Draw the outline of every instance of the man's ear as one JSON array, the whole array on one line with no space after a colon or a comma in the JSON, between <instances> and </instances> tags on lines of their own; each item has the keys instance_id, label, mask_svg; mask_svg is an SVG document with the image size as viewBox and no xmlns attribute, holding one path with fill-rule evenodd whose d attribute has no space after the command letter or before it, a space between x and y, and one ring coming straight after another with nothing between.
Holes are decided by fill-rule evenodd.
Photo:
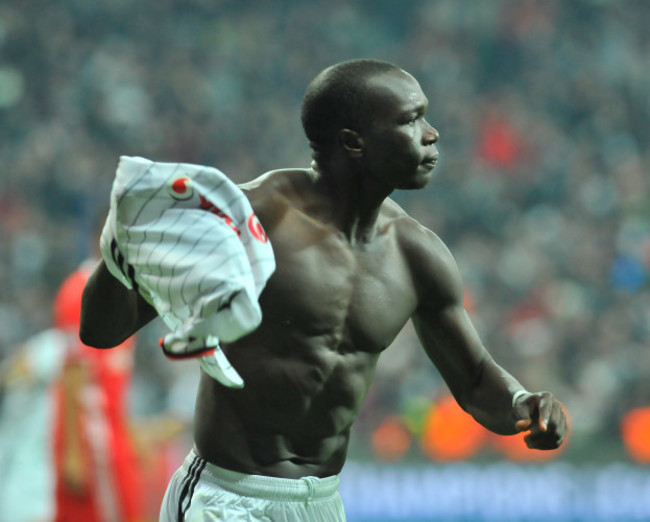
<instances>
[{"instance_id":1,"label":"man's ear","mask_svg":"<svg viewBox=\"0 0 650 522\"><path fill-rule=\"evenodd\" d=\"M348 129L341 129L338 134L338 143L346 153L352 157L357 158L362 156L363 147L364 145L362 137L355 131Z\"/></svg>"}]
</instances>

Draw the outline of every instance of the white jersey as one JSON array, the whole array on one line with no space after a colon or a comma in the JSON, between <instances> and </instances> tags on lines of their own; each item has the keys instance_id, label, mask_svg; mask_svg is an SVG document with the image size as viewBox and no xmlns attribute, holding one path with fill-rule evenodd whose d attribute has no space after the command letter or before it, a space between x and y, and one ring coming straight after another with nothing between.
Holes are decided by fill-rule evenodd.
<instances>
[{"instance_id":1,"label":"white jersey","mask_svg":"<svg viewBox=\"0 0 650 522\"><path fill-rule=\"evenodd\" d=\"M136 290L151 303L172 331L164 340L163 347L167 356L183 358L209 347L215 351L200 358L201 367L223 384L232 387L243 387L243 380L230 365L218 345L218 341L231 342L251 332L260 324L262 314L257 300L268 279L276 267L271 245L248 200L241 190L219 170L211 167L181 163L158 163L143 158L122 156L119 164L111 193L110 211L101 236L101 252L107 267L125 286Z\"/></svg>"}]
</instances>

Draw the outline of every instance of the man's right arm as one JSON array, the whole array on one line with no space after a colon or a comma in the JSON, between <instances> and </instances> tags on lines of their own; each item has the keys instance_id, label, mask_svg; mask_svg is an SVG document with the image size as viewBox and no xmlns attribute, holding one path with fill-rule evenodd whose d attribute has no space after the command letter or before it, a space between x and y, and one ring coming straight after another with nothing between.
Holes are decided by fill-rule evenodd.
<instances>
[{"instance_id":1,"label":"man's right arm","mask_svg":"<svg viewBox=\"0 0 650 522\"><path fill-rule=\"evenodd\" d=\"M140 296L136 291L128 289L117 280L109 271L102 260L86 283L82 298L81 321L79 335L82 342L87 345L97 348L109 348L117 346L157 316L155 309Z\"/></svg>"}]
</instances>

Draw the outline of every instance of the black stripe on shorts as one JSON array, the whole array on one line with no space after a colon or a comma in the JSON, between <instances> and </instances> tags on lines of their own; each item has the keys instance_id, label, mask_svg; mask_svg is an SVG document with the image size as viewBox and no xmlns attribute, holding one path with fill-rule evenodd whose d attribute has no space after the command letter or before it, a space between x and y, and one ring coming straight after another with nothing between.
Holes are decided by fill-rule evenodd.
<instances>
[{"instance_id":1,"label":"black stripe on shorts","mask_svg":"<svg viewBox=\"0 0 650 522\"><path fill-rule=\"evenodd\" d=\"M185 515L189 509L196 485L204 468L205 468L207 461L198 456L195 456L190 466L187 474L183 481L182 489L178 504L178 522L183 522ZM183 503L187 498L187 503L183 509Z\"/></svg>"},{"instance_id":2,"label":"black stripe on shorts","mask_svg":"<svg viewBox=\"0 0 650 522\"><path fill-rule=\"evenodd\" d=\"M191 484L189 493L188 498L188 502L183 512L183 518L189 509L194 493L195 488L200 478L201 474L205 467L207 463L207 461L198 457L196 458L201 462L195 472L195 476Z\"/></svg>"}]
</instances>

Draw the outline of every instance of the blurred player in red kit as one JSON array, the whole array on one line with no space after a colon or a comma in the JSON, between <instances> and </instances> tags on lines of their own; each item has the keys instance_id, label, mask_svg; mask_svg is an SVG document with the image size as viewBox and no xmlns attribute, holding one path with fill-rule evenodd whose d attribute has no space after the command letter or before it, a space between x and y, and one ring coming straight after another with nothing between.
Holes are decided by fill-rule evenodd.
<instances>
[{"instance_id":1,"label":"blurred player in red kit","mask_svg":"<svg viewBox=\"0 0 650 522\"><path fill-rule=\"evenodd\" d=\"M144 520L144 480L129 428L127 404L127 394L133 367L133 338L128 339L115 350L95 350L83 344L78 337L82 291L95 263L85 263L65 280L59 290L54 303L54 326L69 334L64 364L56 399L58 407L54 423L54 458L56 469L56 522L135 522Z\"/></svg>"}]
</instances>

